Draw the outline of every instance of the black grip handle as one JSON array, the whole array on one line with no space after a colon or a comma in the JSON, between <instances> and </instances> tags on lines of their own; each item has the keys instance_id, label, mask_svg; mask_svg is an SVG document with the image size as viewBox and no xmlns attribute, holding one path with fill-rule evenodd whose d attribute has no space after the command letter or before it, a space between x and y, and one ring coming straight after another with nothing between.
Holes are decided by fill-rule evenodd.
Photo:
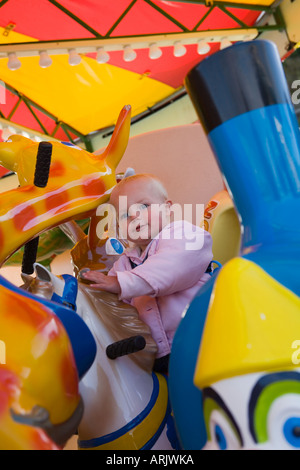
<instances>
[{"instance_id":1,"label":"black grip handle","mask_svg":"<svg viewBox=\"0 0 300 470\"><path fill-rule=\"evenodd\" d=\"M145 348L146 344L145 338L141 335L137 335L111 344L106 348L106 353L109 359L113 359L139 351Z\"/></svg>"},{"instance_id":2,"label":"black grip handle","mask_svg":"<svg viewBox=\"0 0 300 470\"><path fill-rule=\"evenodd\" d=\"M52 151L52 143L44 141L39 143L37 155L35 171L34 180L34 185L41 188L46 187L48 180L51 161Z\"/></svg>"},{"instance_id":3,"label":"black grip handle","mask_svg":"<svg viewBox=\"0 0 300 470\"><path fill-rule=\"evenodd\" d=\"M36 261L38 245L39 241L39 237L37 237L27 242L24 246L24 250L22 262L22 273L30 275L34 273L33 265Z\"/></svg>"},{"instance_id":4,"label":"black grip handle","mask_svg":"<svg viewBox=\"0 0 300 470\"><path fill-rule=\"evenodd\" d=\"M52 143L44 141L39 143L36 162L34 178L34 185L41 188L46 187L48 181L51 161L52 151ZM31 274L34 272L33 265L36 261L39 239L39 237L36 237L25 244L22 262L22 273L27 274Z\"/></svg>"}]
</instances>

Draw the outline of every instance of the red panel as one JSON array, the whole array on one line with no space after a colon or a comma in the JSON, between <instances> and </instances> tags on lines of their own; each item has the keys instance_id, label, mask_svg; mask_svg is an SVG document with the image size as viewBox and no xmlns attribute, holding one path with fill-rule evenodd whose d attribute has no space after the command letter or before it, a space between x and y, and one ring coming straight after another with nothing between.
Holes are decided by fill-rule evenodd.
<instances>
[{"instance_id":1,"label":"red panel","mask_svg":"<svg viewBox=\"0 0 300 470\"><path fill-rule=\"evenodd\" d=\"M137 56L134 61L127 63L122 60L122 52L118 51L114 52L110 52L110 57L109 64L123 68L139 74L155 79L168 85L174 88L182 86L185 77L187 73L193 66L201 61L206 56L198 55L196 45L186 45L187 53L181 57L174 57L173 52L173 47L165 47L161 48L163 52L162 56L156 60L152 60L148 58L149 50L147 49L140 49L136 50ZM219 43L215 44L211 44L211 52L214 52L219 49ZM89 56L95 58L96 54L89 54Z\"/></svg>"},{"instance_id":2,"label":"red panel","mask_svg":"<svg viewBox=\"0 0 300 470\"><path fill-rule=\"evenodd\" d=\"M227 10L236 16L243 21L246 25L251 26L252 26L256 23L255 22L261 13L262 12L257 11L249 10L234 8L227 8Z\"/></svg>"},{"instance_id":3,"label":"red panel","mask_svg":"<svg viewBox=\"0 0 300 470\"><path fill-rule=\"evenodd\" d=\"M44 131L26 105L22 101L11 118L11 122L12 128L14 123L28 128L32 130L43 134ZM41 122L47 131L49 135L51 135L56 125L56 122L45 114L40 111L32 106L32 108L35 114ZM7 91L7 102L5 106L1 104L0 108L3 113L6 118L18 98L14 95L11 92ZM65 133L62 129L59 129L54 137L59 140L69 140L68 136ZM70 136L74 139L78 138L78 136L69 131ZM45 136L45 140L47 140L47 136Z\"/></svg>"},{"instance_id":4,"label":"red panel","mask_svg":"<svg viewBox=\"0 0 300 470\"><path fill-rule=\"evenodd\" d=\"M219 8L215 7L205 20L203 22L198 29L198 31L213 29L221 29L240 28L241 26L222 11Z\"/></svg>"},{"instance_id":5,"label":"red panel","mask_svg":"<svg viewBox=\"0 0 300 470\"><path fill-rule=\"evenodd\" d=\"M154 74L158 74L162 67L165 59L152 60L148 58L149 49L136 49L137 57L133 62L125 62L123 59L123 51L110 51L109 53L110 57L109 64L141 75L141 77L144 75L150 76L150 78L154 78ZM91 53L86 56L96 59L96 53Z\"/></svg>"},{"instance_id":6,"label":"red panel","mask_svg":"<svg viewBox=\"0 0 300 470\"><path fill-rule=\"evenodd\" d=\"M192 30L201 18L202 18L209 8L204 5L199 5L184 3L175 2L160 0L152 0L154 4L155 4L190 30Z\"/></svg>"},{"instance_id":7,"label":"red panel","mask_svg":"<svg viewBox=\"0 0 300 470\"><path fill-rule=\"evenodd\" d=\"M71 39L74 38L89 38L94 36L68 16L46 0L9 0L0 10L0 26L5 27L11 22L16 24L14 31L40 40Z\"/></svg>"},{"instance_id":8,"label":"red panel","mask_svg":"<svg viewBox=\"0 0 300 470\"><path fill-rule=\"evenodd\" d=\"M0 26L5 27L11 22L16 24L14 31L41 40L84 38L94 37L94 35L47 0L9 0L0 10ZM83 2L82 0L61 0L59 3L68 10L102 35L105 35L130 4L132 0L121 0L109 2L105 0L91 0ZM175 24L142 0L138 0L126 15L113 33L114 36L125 36L141 34L150 34L182 31ZM152 0L156 5L190 30L196 25L206 12L208 8L203 5L199 5L160 0ZM212 29L232 27L238 26L233 20L215 8L211 15L205 21L205 25L200 29ZM232 8L231 11L251 26L260 13L243 9Z\"/></svg>"},{"instance_id":9,"label":"red panel","mask_svg":"<svg viewBox=\"0 0 300 470\"><path fill-rule=\"evenodd\" d=\"M30 129L33 129L41 133L45 132L43 130L35 119L33 115L29 110L27 106L23 103L21 103L11 119L13 126L13 122L14 123L21 125ZM33 107L33 111L35 112L35 110Z\"/></svg>"},{"instance_id":10,"label":"red panel","mask_svg":"<svg viewBox=\"0 0 300 470\"><path fill-rule=\"evenodd\" d=\"M34 112L45 128L48 132L50 134L52 133L56 125L56 122L45 114L40 111L34 107L32 105L32 108ZM37 122L32 122L32 128L30 125L29 127L43 133L43 132L40 128L40 127Z\"/></svg>"},{"instance_id":11,"label":"red panel","mask_svg":"<svg viewBox=\"0 0 300 470\"><path fill-rule=\"evenodd\" d=\"M116 1L98 0L89 0L88 2L84 2L81 0L60 0L60 4L70 11L102 35L105 35L126 9L128 7L132 0L120 0ZM131 35L131 30L126 33Z\"/></svg>"},{"instance_id":12,"label":"red panel","mask_svg":"<svg viewBox=\"0 0 300 470\"><path fill-rule=\"evenodd\" d=\"M0 167L0 178L4 175L8 173L10 171L5 168L1 166ZM2 135L2 130L1 133ZM1 139L2 141L2 136Z\"/></svg>"},{"instance_id":13,"label":"red panel","mask_svg":"<svg viewBox=\"0 0 300 470\"><path fill-rule=\"evenodd\" d=\"M146 34L171 33L183 31L177 26L148 4L143 2L143 0L138 0L136 4L132 8L113 32L110 36L120 36Z\"/></svg>"},{"instance_id":14,"label":"red panel","mask_svg":"<svg viewBox=\"0 0 300 470\"><path fill-rule=\"evenodd\" d=\"M202 61L207 55L199 55L196 50L197 46L195 45L190 45L186 46L187 52L184 57L176 58L173 55L173 47L165 48L164 54L166 59L164 68L160 70L156 77L155 73L153 77L176 88L180 87L184 84L184 80L187 74L194 66ZM211 50L209 54L216 52L219 48L219 42L211 44Z\"/></svg>"},{"instance_id":15,"label":"red panel","mask_svg":"<svg viewBox=\"0 0 300 470\"><path fill-rule=\"evenodd\" d=\"M0 107L0 109L6 119L18 100L19 99L16 95L12 94L6 87L4 94L4 100L1 100ZM3 93L3 89L2 87L1 93Z\"/></svg>"},{"instance_id":16,"label":"red panel","mask_svg":"<svg viewBox=\"0 0 300 470\"><path fill-rule=\"evenodd\" d=\"M205 14L209 8L203 5L199 5L184 3L167 1L163 0L152 0L152 2L165 11L190 30L192 30L198 22ZM259 16L260 12L243 9L235 8L228 8L226 9L232 13L248 25L252 26L257 18ZM222 21L222 26L219 26L223 29L229 25L230 16L229 18L226 14L223 18L224 18L224 24ZM213 26L208 27L211 29L217 29L214 23ZM233 22L236 27L237 23Z\"/></svg>"},{"instance_id":17,"label":"red panel","mask_svg":"<svg viewBox=\"0 0 300 470\"><path fill-rule=\"evenodd\" d=\"M61 141L70 141L69 137L67 135L62 128L59 128L56 133L55 133L53 137ZM74 140L78 138L79 137L73 134L73 133L68 131L72 139Z\"/></svg>"},{"instance_id":18,"label":"red panel","mask_svg":"<svg viewBox=\"0 0 300 470\"><path fill-rule=\"evenodd\" d=\"M54 130L56 126L56 122L45 114L35 108L33 108L34 111L37 116L48 132L51 135ZM59 129L55 134L53 137L59 140L69 140L69 139L64 132L64 131L59 128ZM71 132L69 132L70 136L74 139L78 138L79 137ZM37 129L38 126L33 127ZM47 140L47 135L46 138Z\"/></svg>"}]
</instances>

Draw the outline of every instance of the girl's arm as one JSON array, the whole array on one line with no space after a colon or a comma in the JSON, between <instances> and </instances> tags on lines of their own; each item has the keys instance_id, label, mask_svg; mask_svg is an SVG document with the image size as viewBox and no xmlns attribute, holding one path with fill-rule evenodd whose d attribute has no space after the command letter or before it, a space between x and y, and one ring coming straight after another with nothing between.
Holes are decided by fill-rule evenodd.
<instances>
[{"instance_id":1,"label":"girl's arm","mask_svg":"<svg viewBox=\"0 0 300 470\"><path fill-rule=\"evenodd\" d=\"M90 284L90 287L99 290L101 290L117 294L121 294L121 289L120 285L116 276L108 276L102 273L95 271L88 271L84 273L83 272L83 277L89 280L94 282L94 284Z\"/></svg>"},{"instance_id":2,"label":"girl's arm","mask_svg":"<svg viewBox=\"0 0 300 470\"><path fill-rule=\"evenodd\" d=\"M154 293L151 287L147 282L142 280L139 276L135 276L134 274L127 279L127 290L130 294L124 297L122 294L121 287L119 282L118 277L121 273L118 269L118 263L116 261L108 273L108 275L106 275L97 271L88 271L82 274L82 276L91 281L94 281L94 283L89 285L94 289L115 293L120 295L121 301L123 298L129 300L134 297L142 295L150 295Z\"/></svg>"},{"instance_id":3,"label":"girl's arm","mask_svg":"<svg viewBox=\"0 0 300 470\"><path fill-rule=\"evenodd\" d=\"M191 224L187 224L185 232L181 235L178 231L180 225L177 226L177 231L170 233L170 239L159 239L156 253L150 256L142 265L138 266L131 271L117 272L119 284L121 288L121 298L125 299L130 298L138 291L138 295L147 295L160 296L169 295L186 289L193 286L201 279L213 257L212 252L212 240L209 233L198 227L193 227L196 231L195 236L193 241Z\"/></svg>"}]
</instances>

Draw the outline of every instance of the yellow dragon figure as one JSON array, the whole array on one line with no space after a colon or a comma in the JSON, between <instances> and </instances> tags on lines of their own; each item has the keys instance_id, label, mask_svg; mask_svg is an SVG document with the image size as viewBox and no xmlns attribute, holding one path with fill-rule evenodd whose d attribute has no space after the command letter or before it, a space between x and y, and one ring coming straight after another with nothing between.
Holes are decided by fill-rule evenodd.
<instances>
[{"instance_id":1,"label":"yellow dragon figure","mask_svg":"<svg viewBox=\"0 0 300 470\"><path fill-rule=\"evenodd\" d=\"M83 218L92 213L98 205L107 201L113 187L116 183L115 170L126 149L129 137L131 106L124 106L120 114L113 134L109 144L101 155L95 155L86 151L55 142L52 143L52 155L47 186L42 188L34 185L34 178L37 154L39 144L19 135L11 136L9 141L0 143L0 164L6 168L17 173L20 187L1 194L0 221L0 267L6 259L24 244L45 230L75 218Z\"/></svg>"},{"instance_id":2,"label":"yellow dragon figure","mask_svg":"<svg viewBox=\"0 0 300 470\"><path fill-rule=\"evenodd\" d=\"M77 388L80 376L75 352L84 331L78 327L78 342L72 341L66 328L57 311L52 306L25 296L22 290L6 282L0 275L0 449L59 449L68 437L72 435L82 416L82 401ZM35 185L35 170L39 144L20 136L12 136L8 142L0 143L0 164L17 173L20 184L18 188L4 192L0 196L0 266L19 248L44 231L73 219L82 219L94 213L99 204L106 202L116 182L115 170L127 146L130 127L130 106L125 106L120 113L111 141L104 152L97 156L86 151L59 143L52 143L52 152L48 180L45 188ZM83 347L78 349L84 356L87 352L87 346L85 342ZM79 366L84 370L88 367L84 364ZM57 303L56 308L65 308Z\"/></svg>"},{"instance_id":3,"label":"yellow dragon figure","mask_svg":"<svg viewBox=\"0 0 300 470\"><path fill-rule=\"evenodd\" d=\"M78 423L82 414L82 404L78 387L78 376L71 344L67 334L59 318L45 306L38 302L10 290L0 284L0 300L1 304L0 319L0 326L1 344L5 346L5 355L2 354L0 365L0 449L17 450L58 450L63 443L63 438L71 435L74 429L63 430L73 418ZM59 443L54 442L58 438Z\"/></svg>"}]
</instances>

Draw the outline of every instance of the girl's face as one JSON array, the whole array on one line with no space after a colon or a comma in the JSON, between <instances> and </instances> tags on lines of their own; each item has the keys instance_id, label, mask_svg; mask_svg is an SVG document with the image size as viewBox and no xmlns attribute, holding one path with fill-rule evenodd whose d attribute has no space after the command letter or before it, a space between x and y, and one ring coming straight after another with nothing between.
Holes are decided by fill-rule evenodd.
<instances>
[{"instance_id":1,"label":"girl's face","mask_svg":"<svg viewBox=\"0 0 300 470\"><path fill-rule=\"evenodd\" d=\"M166 200L159 188L158 184L154 181L143 178L144 179L134 180L129 182L117 193L117 197L111 200L117 211L118 217L120 236L124 238L138 246L143 250L149 243L170 221L170 208L171 202Z\"/></svg>"}]
</instances>

